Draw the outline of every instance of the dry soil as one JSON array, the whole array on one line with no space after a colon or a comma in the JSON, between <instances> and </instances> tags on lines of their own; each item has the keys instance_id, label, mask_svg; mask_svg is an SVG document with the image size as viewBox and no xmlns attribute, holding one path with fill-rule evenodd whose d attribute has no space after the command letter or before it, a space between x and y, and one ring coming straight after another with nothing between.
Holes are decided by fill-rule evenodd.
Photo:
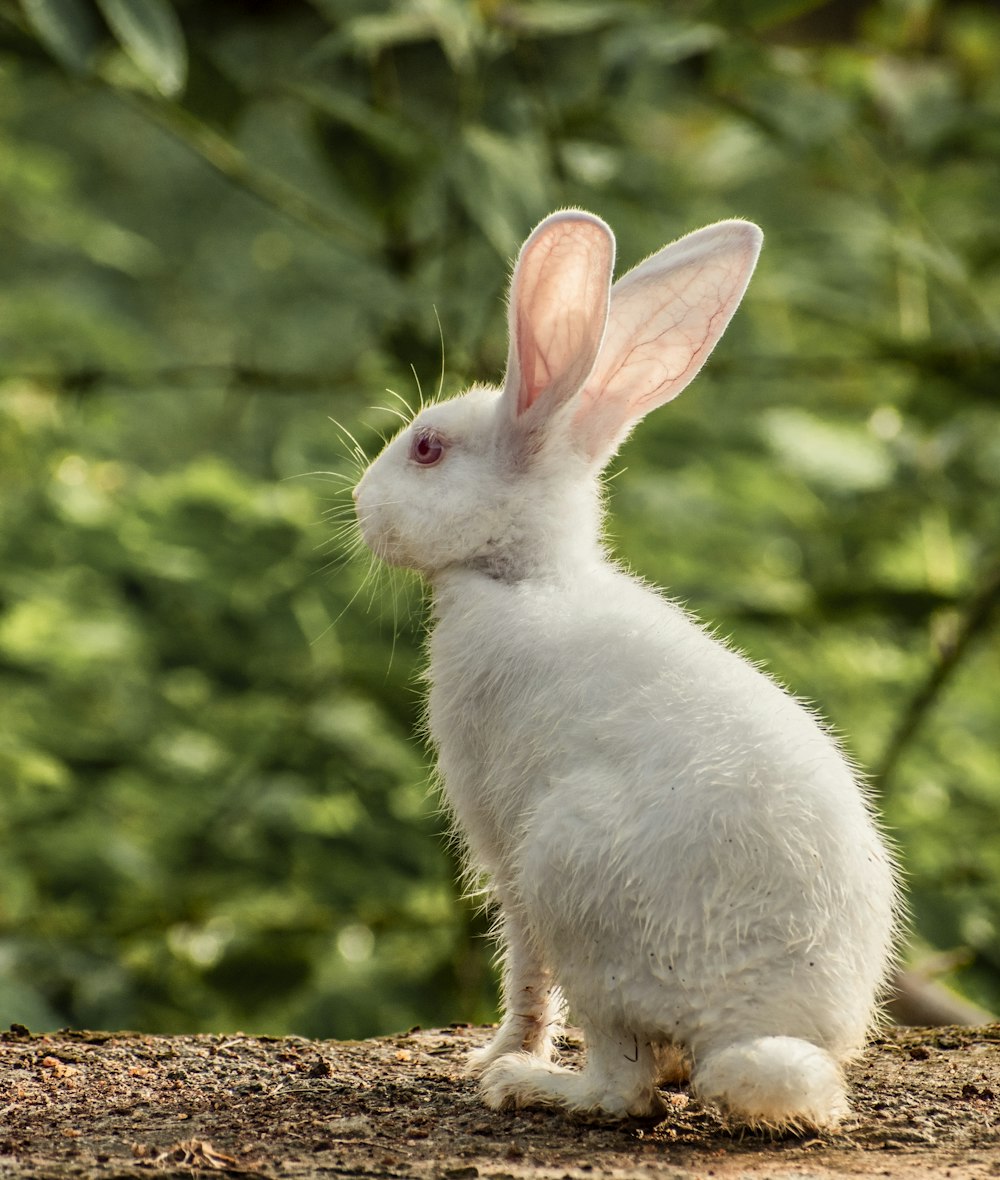
<instances>
[{"instance_id":1,"label":"dry soil","mask_svg":"<svg viewBox=\"0 0 1000 1180\"><path fill-rule=\"evenodd\" d=\"M1000 1175L1000 1023L984 1027L894 1031L876 1043L850 1076L856 1116L837 1135L805 1137L732 1134L682 1088L666 1092L672 1113L663 1121L600 1122L544 1111L492 1112L483 1107L460 1069L466 1050L485 1041L490 1030L456 1027L355 1042L327 1042L242 1036L163 1037L126 1033L68 1032L36 1036L16 1027L0 1036L0 1177L146 1177L212 1172L241 1177L411 1177L458 1180L475 1177L537 1177L588 1180L615 1177L817 1180L830 1177L952 1178L966 1180ZM564 1046L567 1059L580 1058L580 1043L571 1035Z\"/></svg>"}]
</instances>

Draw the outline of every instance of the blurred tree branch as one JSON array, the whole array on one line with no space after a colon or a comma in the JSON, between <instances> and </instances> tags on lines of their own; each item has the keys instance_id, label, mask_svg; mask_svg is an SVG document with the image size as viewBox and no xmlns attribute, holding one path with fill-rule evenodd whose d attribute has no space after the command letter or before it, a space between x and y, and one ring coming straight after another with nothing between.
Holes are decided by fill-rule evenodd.
<instances>
[{"instance_id":1,"label":"blurred tree branch","mask_svg":"<svg viewBox=\"0 0 1000 1180\"><path fill-rule=\"evenodd\" d=\"M157 383L186 386L209 383L279 392L284 390L324 392L344 374L311 370L285 370L227 361L194 361L162 366L119 368L91 365L68 368L22 365L0 371L0 380L23 379L42 381L56 390L76 394L88 394L104 386L131 388ZM801 355L776 353L713 359L712 373L720 378L732 374L770 380L837 377L856 370L860 364L871 365L871 358L846 355ZM925 373L932 372L954 380L957 373L963 377L962 390L977 400L995 397L995 379L1000 367L1000 353L965 353L942 349L905 349L901 346L896 350L881 349L878 358L911 363Z\"/></svg>"},{"instance_id":2,"label":"blurred tree branch","mask_svg":"<svg viewBox=\"0 0 1000 1180\"><path fill-rule=\"evenodd\" d=\"M147 121L156 125L195 154L223 177L284 217L301 225L320 236L336 241L352 250L377 248L379 243L371 228L350 223L331 212L327 205L314 199L281 177L251 162L244 153L228 139L176 101L128 89L105 78L97 71L90 73L90 80L113 94L124 105ZM15 5L0 4L0 19L31 43L36 36ZM35 67L45 64L55 73L65 74L52 59L39 54Z\"/></svg>"},{"instance_id":3,"label":"blurred tree branch","mask_svg":"<svg viewBox=\"0 0 1000 1180\"><path fill-rule=\"evenodd\" d=\"M873 779L879 791L884 794L903 755L918 735L925 720L955 674L977 638L988 631L993 622L996 608L1000 600L1000 559L990 567L968 602L967 607L949 641L940 645L922 682L917 686L887 743L882 756L873 773Z\"/></svg>"},{"instance_id":4,"label":"blurred tree branch","mask_svg":"<svg viewBox=\"0 0 1000 1180\"><path fill-rule=\"evenodd\" d=\"M92 366L62 369L26 366L0 373L0 380L28 380L43 383L58 392L79 396L91 395L104 387L136 389L144 387L168 385L182 388L209 385L230 389L263 390L274 393L328 392L349 374L317 371L297 371L262 368L221 361L217 362L194 362L143 369L116 369Z\"/></svg>"},{"instance_id":5,"label":"blurred tree branch","mask_svg":"<svg viewBox=\"0 0 1000 1180\"><path fill-rule=\"evenodd\" d=\"M356 251L360 248L378 248L379 242L370 232L333 214L325 204L314 199L276 174L250 162L245 154L228 139L178 104L114 87L109 87L124 104L177 140L224 177L284 217L301 225L320 236L332 239Z\"/></svg>"}]
</instances>

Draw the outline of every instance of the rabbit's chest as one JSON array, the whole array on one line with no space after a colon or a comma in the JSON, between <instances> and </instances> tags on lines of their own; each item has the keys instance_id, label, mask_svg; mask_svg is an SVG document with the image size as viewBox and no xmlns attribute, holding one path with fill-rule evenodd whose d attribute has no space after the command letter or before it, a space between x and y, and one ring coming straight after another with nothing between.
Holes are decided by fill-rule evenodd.
<instances>
[{"instance_id":1,"label":"rabbit's chest","mask_svg":"<svg viewBox=\"0 0 1000 1180\"><path fill-rule=\"evenodd\" d=\"M557 723L543 715L550 706L528 667L511 660L506 653L485 651L478 645L479 660L454 666L446 660L430 662L427 718L445 798L478 864L497 875L510 862L532 814L545 794L560 761L560 750L566 738Z\"/></svg>"}]
</instances>

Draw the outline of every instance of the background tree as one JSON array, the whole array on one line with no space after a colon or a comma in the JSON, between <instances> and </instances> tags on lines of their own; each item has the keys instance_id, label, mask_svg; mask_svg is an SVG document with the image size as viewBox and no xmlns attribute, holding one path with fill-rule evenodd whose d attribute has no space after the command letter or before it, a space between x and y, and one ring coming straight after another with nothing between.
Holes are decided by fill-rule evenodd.
<instances>
[{"instance_id":1,"label":"background tree","mask_svg":"<svg viewBox=\"0 0 1000 1180\"><path fill-rule=\"evenodd\" d=\"M1000 1005L1000 876L996 603L1000 588L999 332L1000 18L991 4L885 0L843 4L754 0L468 2L0 0L0 807L0 1018L42 1027L70 1024L351 1035L492 1014L493 984L482 920L456 899L451 862L418 744L419 597L412 585L376 586L344 527L354 438L370 453L395 425L393 390L410 402L501 371L505 353L503 299L509 257L539 217L561 204L593 208L616 228L624 267L685 230L723 216L750 216L766 229L766 250L748 299L698 386L650 423L621 456L629 475L610 487L616 547L829 715L874 780L909 875L916 955L941 952L971 996Z\"/></svg>"}]
</instances>

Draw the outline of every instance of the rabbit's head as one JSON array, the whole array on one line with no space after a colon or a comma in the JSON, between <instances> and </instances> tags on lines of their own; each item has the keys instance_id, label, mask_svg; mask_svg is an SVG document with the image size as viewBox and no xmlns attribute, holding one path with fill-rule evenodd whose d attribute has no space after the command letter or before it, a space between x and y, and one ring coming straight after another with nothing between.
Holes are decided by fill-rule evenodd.
<instances>
[{"instance_id":1,"label":"rabbit's head","mask_svg":"<svg viewBox=\"0 0 1000 1180\"><path fill-rule=\"evenodd\" d=\"M365 542L385 561L417 570L431 578L451 568L478 569L494 577L511 580L548 570L571 572L583 563L601 559L599 474L633 426L646 412L676 396L698 372L741 300L759 253L762 235L752 223L728 220L695 232L660 250L611 286L615 239L606 223L586 212L567 211L548 216L523 244L510 286L508 367L502 388L475 386L455 399L426 407L388 445L366 472L354 493Z\"/></svg>"}]
</instances>

